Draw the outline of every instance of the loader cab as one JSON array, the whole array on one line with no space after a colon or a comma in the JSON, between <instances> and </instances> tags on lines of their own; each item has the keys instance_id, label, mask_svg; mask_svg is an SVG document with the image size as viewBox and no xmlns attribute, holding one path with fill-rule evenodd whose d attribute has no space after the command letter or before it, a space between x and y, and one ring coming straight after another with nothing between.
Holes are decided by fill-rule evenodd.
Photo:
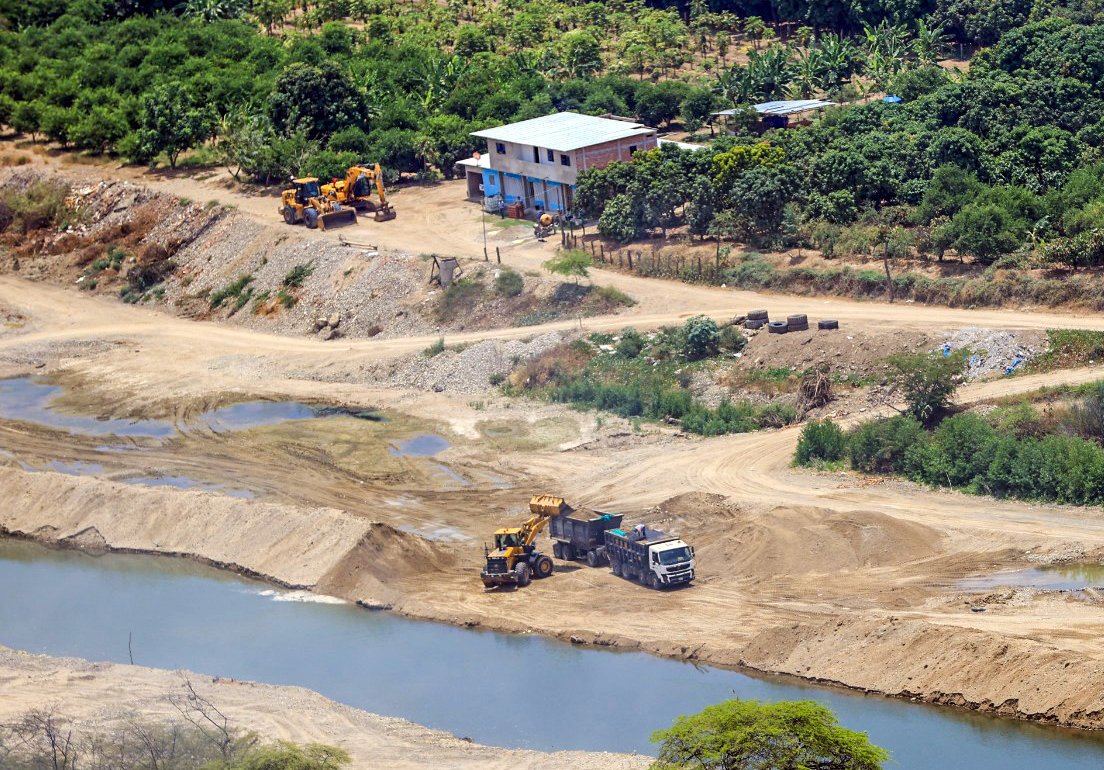
<instances>
[{"instance_id":1,"label":"loader cab","mask_svg":"<svg viewBox=\"0 0 1104 770\"><path fill-rule=\"evenodd\" d=\"M520 529L504 529L495 532L495 548L498 550L506 550L522 546Z\"/></svg>"},{"instance_id":2,"label":"loader cab","mask_svg":"<svg viewBox=\"0 0 1104 770\"><path fill-rule=\"evenodd\" d=\"M321 191L318 178L302 178L293 180L296 202L303 205L308 205L311 199L320 197Z\"/></svg>"}]
</instances>

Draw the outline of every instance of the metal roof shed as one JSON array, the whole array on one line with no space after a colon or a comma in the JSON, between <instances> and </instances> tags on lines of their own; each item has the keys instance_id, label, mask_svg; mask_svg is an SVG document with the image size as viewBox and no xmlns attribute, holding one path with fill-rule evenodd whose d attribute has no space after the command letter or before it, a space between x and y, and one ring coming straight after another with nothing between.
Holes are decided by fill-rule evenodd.
<instances>
[{"instance_id":1,"label":"metal roof shed","mask_svg":"<svg viewBox=\"0 0 1104 770\"><path fill-rule=\"evenodd\" d=\"M793 100L771 101L753 105L753 109L761 115L784 116L813 110L817 110L838 104L831 101L810 99L808 100ZM738 109L729 109L712 113L713 116L732 116L738 113Z\"/></svg>"},{"instance_id":2,"label":"metal roof shed","mask_svg":"<svg viewBox=\"0 0 1104 770\"><path fill-rule=\"evenodd\" d=\"M488 129L473 132L472 136L484 138L491 141L506 142L544 148L560 152L568 152L625 138L653 134L656 130L642 124L569 112L562 112Z\"/></svg>"}]
</instances>

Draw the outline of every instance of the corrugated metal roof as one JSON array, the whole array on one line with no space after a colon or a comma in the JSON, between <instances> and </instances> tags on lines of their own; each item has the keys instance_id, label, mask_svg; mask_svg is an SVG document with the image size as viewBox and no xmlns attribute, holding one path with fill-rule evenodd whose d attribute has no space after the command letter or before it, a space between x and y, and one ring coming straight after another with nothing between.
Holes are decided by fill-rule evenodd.
<instances>
[{"instance_id":1,"label":"corrugated metal roof","mask_svg":"<svg viewBox=\"0 0 1104 770\"><path fill-rule=\"evenodd\" d=\"M833 106L838 103L824 100L784 100L760 103L752 106L760 115L785 115ZM736 114L739 110L733 109L711 113L715 116L730 116Z\"/></svg>"},{"instance_id":2,"label":"corrugated metal roof","mask_svg":"<svg viewBox=\"0 0 1104 770\"><path fill-rule=\"evenodd\" d=\"M641 124L568 112L562 112L475 132L471 135L494 141L508 142L565 152L630 137L649 134L656 130Z\"/></svg>"}]
</instances>

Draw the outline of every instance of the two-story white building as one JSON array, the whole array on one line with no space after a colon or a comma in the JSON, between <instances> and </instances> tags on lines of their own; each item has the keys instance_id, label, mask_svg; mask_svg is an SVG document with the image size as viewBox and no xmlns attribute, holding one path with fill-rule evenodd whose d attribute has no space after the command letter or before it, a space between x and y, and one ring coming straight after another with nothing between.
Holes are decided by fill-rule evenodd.
<instances>
[{"instance_id":1,"label":"two-story white building","mask_svg":"<svg viewBox=\"0 0 1104 770\"><path fill-rule=\"evenodd\" d=\"M563 112L475 132L471 135L487 139L487 150L478 157L459 162L467 175L469 199L500 201L506 205L521 202L528 213L572 210L575 181L579 173L594 168L602 168L614 161L629 161L635 151L657 148L657 130L631 121Z\"/></svg>"}]
</instances>

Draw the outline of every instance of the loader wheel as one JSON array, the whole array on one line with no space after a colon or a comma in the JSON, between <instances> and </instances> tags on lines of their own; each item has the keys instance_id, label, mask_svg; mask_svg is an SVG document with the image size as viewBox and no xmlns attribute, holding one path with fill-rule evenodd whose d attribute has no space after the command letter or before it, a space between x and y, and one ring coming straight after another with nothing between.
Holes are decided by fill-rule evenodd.
<instances>
[{"instance_id":1,"label":"loader wheel","mask_svg":"<svg viewBox=\"0 0 1104 770\"><path fill-rule=\"evenodd\" d=\"M559 559L563 559L563 555L562 544L558 541L553 544L553 554L555 558Z\"/></svg>"},{"instance_id":2,"label":"loader wheel","mask_svg":"<svg viewBox=\"0 0 1104 770\"><path fill-rule=\"evenodd\" d=\"M295 209L290 206L285 206L283 209L283 216L285 223L291 225L295 224L296 220L296 214Z\"/></svg>"},{"instance_id":3,"label":"loader wheel","mask_svg":"<svg viewBox=\"0 0 1104 770\"><path fill-rule=\"evenodd\" d=\"M586 561L587 565L593 568L600 566L600 560L597 551L592 551L586 552Z\"/></svg>"},{"instance_id":4,"label":"loader wheel","mask_svg":"<svg viewBox=\"0 0 1104 770\"><path fill-rule=\"evenodd\" d=\"M524 562L520 562L515 567L515 574L518 587L524 587L529 584L531 577L530 569L528 564Z\"/></svg>"},{"instance_id":5,"label":"loader wheel","mask_svg":"<svg viewBox=\"0 0 1104 770\"><path fill-rule=\"evenodd\" d=\"M315 229L318 227L319 213L317 209L313 207L309 207L304 209L303 215L305 224L308 229Z\"/></svg>"},{"instance_id":6,"label":"loader wheel","mask_svg":"<svg viewBox=\"0 0 1104 770\"><path fill-rule=\"evenodd\" d=\"M554 567L552 559L546 555L541 555L536 561L534 565L534 576L537 578L545 578L552 575Z\"/></svg>"}]
</instances>

